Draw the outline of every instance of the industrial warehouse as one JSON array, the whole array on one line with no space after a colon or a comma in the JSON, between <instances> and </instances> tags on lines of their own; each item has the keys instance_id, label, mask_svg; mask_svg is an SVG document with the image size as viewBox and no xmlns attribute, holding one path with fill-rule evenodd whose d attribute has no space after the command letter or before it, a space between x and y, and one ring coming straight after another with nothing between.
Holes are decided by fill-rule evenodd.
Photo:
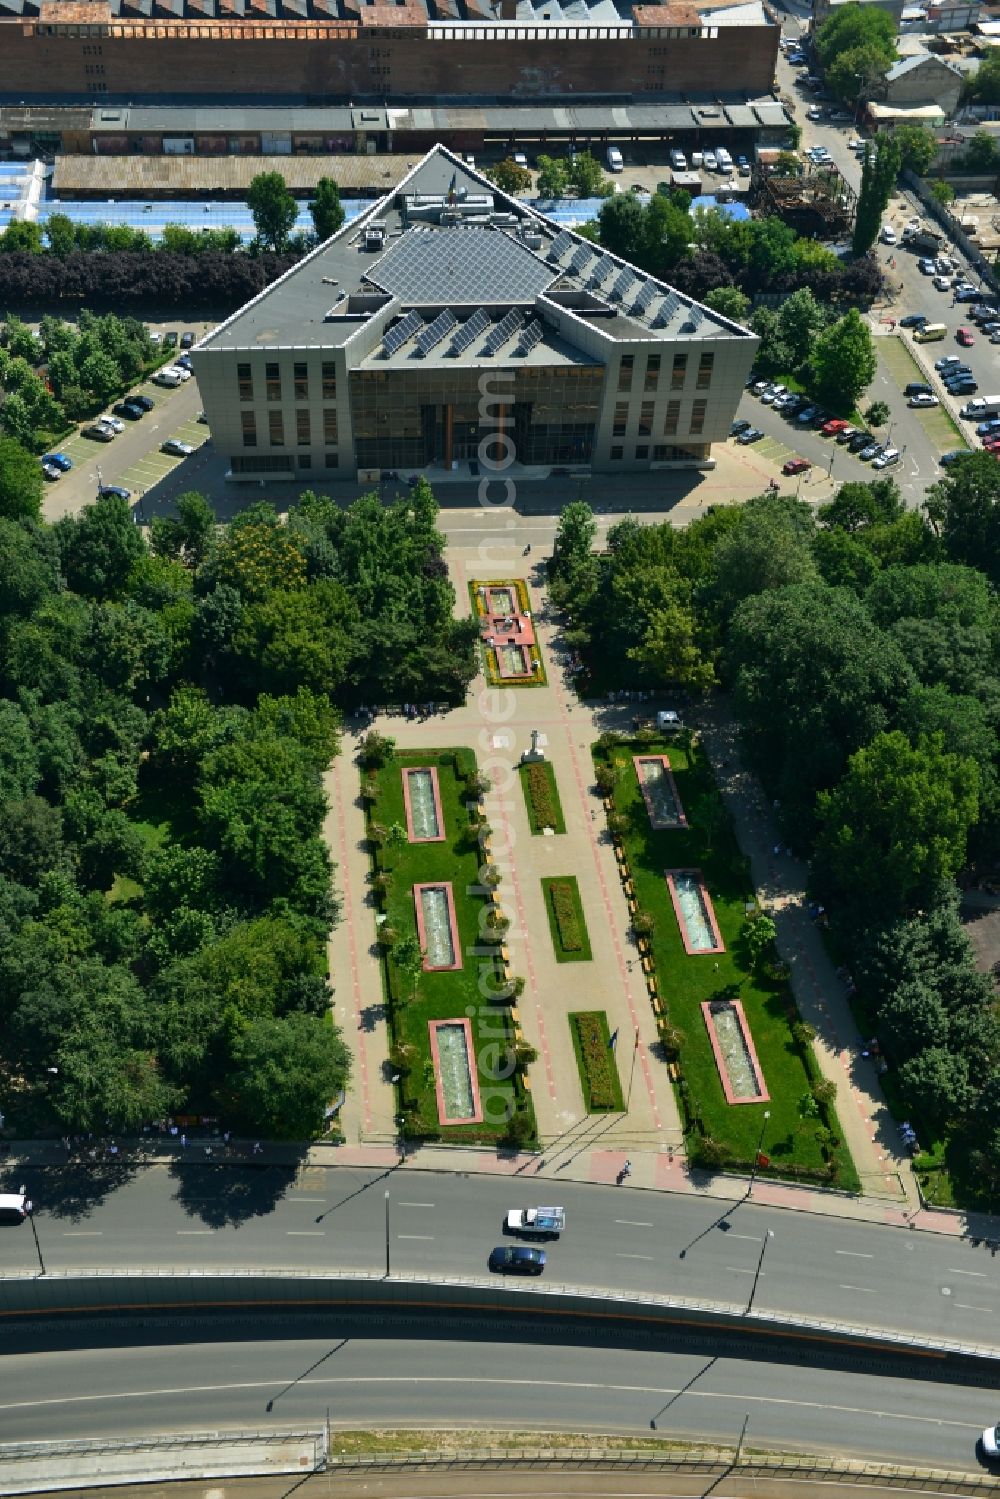
<instances>
[{"instance_id":1,"label":"industrial warehouse","mask_svg":"<svg viewBox=\"0 0 1000 1499\"><path fill-rule=\"evenodd\" d=\"M216 448L226 456L230 480L357 476L367 480L391 473L473 476L491 462L543 477L557 467L583 473L710 467L712 443L725 439L759 342L752 334L504 194L447 148L436 146L386 195L213 332L191 355Z\"/></svg>"}]
</instances>

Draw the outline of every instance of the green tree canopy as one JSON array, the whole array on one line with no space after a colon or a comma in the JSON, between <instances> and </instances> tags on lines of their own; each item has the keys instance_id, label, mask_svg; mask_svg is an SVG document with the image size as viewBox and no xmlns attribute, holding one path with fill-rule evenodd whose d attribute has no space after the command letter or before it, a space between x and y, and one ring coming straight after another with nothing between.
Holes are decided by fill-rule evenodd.
<instances>
[{"instance_id":1,"label":"green tree canopy","mask_svg":"<svg viewBox=\"0 0 1000 1499\"><path fill-rule=\"evenodd\" d=\"M324 1019L295 1013L282 1019L264 1018L240 1027L232 1038L230 1063L219 1089L221 1106L236 1125L276 1139L309 1139L323 1131L326 1107L333 1103L349 1078L350 1055L342 1040Z\"/></svg>"},{"instance_id":2,"label":"green tree canopy","mask_svg":"<svg viewBox=\"0 0 1000 1499\"><path fill-rule=\"evenodd\" d=\"M529 191L532 185L532 178L529 170L509 157L486 169L486 174L500 190L511 196L515 196Z\"/></svg>"},{"instance_id":3,"label":"green tree canopy","mask_svg":"<svg viewBox=\"0 0 1000 1499\"><path fill-rule=\"evenodd\" d=\"M258 237L267 248L279 252L285 248L298 216L297 204L279 171L258 173L250 182L246 199L252 215Z\"/></svg>"},{"instance_id":4,"label":"green tree canopy","mask_svg":"<svg viewBox=\"0 0 1000 1499\"><path fill-rule=\"evenodd\" d=\"M936 158L938 150L936 135L929 127L919 124L903 124L896 127L894 137L900 149L902 167L910 170L920 177L926 176Z\"/></svg>"},{"instance_id":5,"label":"green tree canopy","mask_svg":"<svg viewBox=\"0 0 1000 1499\"><path fill-rule=\"evenodd\" d=\"M40 515L44 480L36 459L17 441L9 436L0 439L0 517L18 521L35 519Z\"/></svg>"},{"instance_id":6,"label":"green tree canopy","mask_svg":"<svg viewBox=\"0 0 1000 1499\"><path fill-rule=\"evenodd\" d=\"M811 357L811 361L817 393L836 409L848 413L874 378L877 362L870 332L856 309L852 309L817 338Z\"/></svg>"},{"instance_id":7,"label":"green tree canopy","mask_svg":"<svg viewBox=\"0 0 1000 1499\"><path fill-rule=\"evenodd\" d=\"M342 227L345 217L338 186L334 179L325 176L318 179L313 197L309 202L308 206L317 239L321 241L328 239Z\"/></svg>"}]
</instances>

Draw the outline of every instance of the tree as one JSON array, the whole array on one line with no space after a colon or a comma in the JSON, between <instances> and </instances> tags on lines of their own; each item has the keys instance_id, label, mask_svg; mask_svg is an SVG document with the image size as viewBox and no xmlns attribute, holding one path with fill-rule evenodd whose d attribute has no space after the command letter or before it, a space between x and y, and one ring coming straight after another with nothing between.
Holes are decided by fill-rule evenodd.
<instances>
[{"instance_id":1,"label":"tree","mask_svg":"<svg viewBox=\"0 0 1000 1499\"><path fill-rule=\"evenodd\" d=\"M539 197L543 199L558 199L564 197L569 183L568 164L562 158L554 158L541 153L537 159L538 174L536 188Z\"/></svg>"},{"instance_id":2,"label":"tree","mask_svg":"<svg viewBox=\"0 0 1000 1499\"><path fill-rule=\"evenodd\" d=\"M832 791L820 793L817 806L820 829L815 852L816 884L844 908L863 914L869 921L878 912L893 920L915 906L929 903L939 883L953 878L964 861L968 834L978 812L978 773L971 759L944 751L942 738L920 738L914 748L901 731L881 733L851 757L844 777Z\"/></svg>"},{"instance_id":3,"label":"tree","mask_svg":"<svg viewBox=\"0 0 1000 1499\"><path fill-rule=\"evenodd\" d=\"M0 438L0 516L17 521L34 520L40 515L44 480L38 462L19 442L10 437Z\"/></svg>"},{"instance_id":4,"label":"tree","mask_svg":"<svg viewBox=\"0 0 1000 1499\"><path fill-rule=\"evenodd\" d=\"M714 583L711 593L723 625L729 619L741 601L751 595L813 581L817 575L812 550L814 523L810 507L791 496L756 496L740 508L738 524L717 543L714 555Z\"/></svg>"},{"instance_id":5,"label":"tree","mask_svg":"<svg viewBox=\"0 0 1000 1499\"><path fill-rule=\"evenodd\" d=\"M922 124L901 124L894 131L894 137L900 149L902 167L911 171L920 177L926 176L936 157L938 149L936 136L932 130Z\"/></svg>"},{"instance_id":6,"label":"tree","mask_svg":"<svg viewBox=\"0 0 1000 1499\"><path fill-rule=\"evenodd\" d=\"M636 265L644 259L644 247L646 228L646 210L633 193L616 194L603 203L598 215L601 245L612 253Z\"/></svg>"},{"instance_id":7,"label":"tree","mask_svg":"<svg viewBox=\"0 0 1000 1499\"><path fill-rule=\"evenodd\" d=\"M890 409L887 403L883 401L875 401L870 404L864 413L864 419L871 427L881 427L888 422L890 415Z\"/></svg>"},{"instance_id":8,"label":"tree","mask_svg":"<svg viewBox=\"0 0 1000 1499\"><path fill-rule=\"evenodd\" d=\"M825 70L844 52L862 46L873 46L885 52L889 62L894 58L895 25L890 15L871 6L850 4L838 7L818 29L815 38L815 51Z\"/></svg>"},{"instance_id":9,"label":"tree","mask_svg":"<svg viewBox=\"0 0 1000 1499\"><path fill-rule=\"evenodd\" d=\"M835 499L819 511L819 519L825 527L853 533L877 524L891 523L905 512L900 490L893 479L887 478L869 482L849 481L841 485ZM873 425L880 424L871 420L871 407L865 418Z\"/></svg>"},{"instance_id":10,"label":"tree","mask_svg":"<svg viewBox=\"0 0 1000 1499\"><path fill-rule=\"evenodd\" d=\"M950 468L946 477L931 485L927 492L924 509L928 522L950 559L983 570L995 585L1000 585L1000 468L989 454L978 452L969 454Z\"/></svg>"},{"instance_id":11,"label":"tree","mask_svg":"<svg viewBox=\"0 0 1000 1499\"><path fill-rule=\"evenodd\" d=\"M324 176L317 181L314 196L308 203L316 237L320 242L330 238L342 227L345 217L337 183L332 178ZM296 222L293 216L289 228Z\"/></svg>"},{"instance_id":12,"label":"tree","mask_svg":"<svg viewBox=\"0 0 1000 1499\"><path fill-rule=\"evenodd\" d=\"M177 517L154 517L151 529L151 549L155 555L182 559L189 567L196 569L208 556L214 540L216 525L215 512L203 495L194 490L177 497Z\"/></svg>"},{"instance_id":13,"label":"tree","mask_svg":"<svg viewBox=\"0 0 1000 1499\"><path fill-rule=\"evenodd\" d=\"M145 542L133 520L126 501L116 496L104 496L74 517L65 516L56 523L55 532L62 557L63 570L70 587L78 593L97 599L115 599L124 594L132 566L145 552Z\"/></svg>"},{"instance_id":14,"label":"tree","mask_svg":"<svg viewBox=\"0 0 1000 1499\"><path fill-rule=\"evenodd\" d=\"M927 183L927 189L931 195L941 206L946 207L954 201L956 195L953 186L948 181L938 178Z\"/></svg>"},{"instance_id":15,"label":"tree","mask_svg":"<svg viewBox=\"0 0 1000 1499\"><path fill-rule=\"evenodd\" d=\"M817 339L811 358L817 393L836 409L849 411L874 378L877 362L870 332L856 309L852 309Z\"/></svg>"},{"instance_id":16,"label":"tree","mask_svg":"<svg viewBox=\"0 0 1000 1499\"><path fill-rule=\"evenodd\" d=\"M532 178L529 170L508 157L495 165L486 169L485 173L500 190L512 196L529 191L532 184Z\"/></svg>"},{"instance_id":17,"label":"tree","mask_svg":"<svg viewBox=\"0 0 1000 1499\"><path fill-rule=\"evenodd\" d=\"M778 330L781 343L787 351L791 369L798 371L806 364L828 320L828 313L808 288L800 288L785 299L778 311Z\"/></svg>"},{"instance_id":18,"label":"tree","mask_svg":"<svg viewBox=\"0 0 1000 1499\"><path fill-rule=\"evenodd\" d=\"M614 190L612 182L604 173L599 162L590 152L584 151L572 156L568 164L568 180L576 189L581 198L604 197L610 196Z\"/></svg>"},{"instance_id":19,"label":"tree","mask_svg":"<svg viewBox=\"0 0 1000 1499\"><path fill-rule=\"evenodd\" d=\"M971 173L986 173L995 171L997 163L996 144L992 135L984 130L979 130L974 135L961 159L961 165Z\"/></svg>"},{"instance_id":20,"label":"tree","mask_svg":"<svg viewBox=\"0 0 1000 1499\"><path fill-rule=\"evenodd\" d=\"M337 1031L325 1018L293 1013L283 1018L261 1018L239 1028L230 1043L230 1058L217 1093L220 1108L239 1129L277 1139L308 1140L320 1134L325 1126L325 1111L346 1085L350 1069L350 1054Z\"/></svg>"},{"instance_id":21,"label":"tree","mask_svg":"<svg viewBox=\"0 0 1000 1499\"><path fill-rule=\"evenodd\" d=\"M709 292L705 298L705 304L720 315L740 324L744 324L751 305L749 297L737 287L718 287Z\"/></svg>"},{"instance_id":22,"label":"tree","mask_svg":"<svg viewBox=\"0 0 1000 1499\"><path fill-rule=\"evenodd\" d=\"M930 1047L904 1062L898 1070L896 1081L898 1089L908 1111L924 1122L935 1138L939 1138L949 1126L968 1110L973 1101L974 1093L970 1085L968 1063L964 1057L944 1047Z\"/></svg>"},{"instance_id":23,"label":"tree","mask_svg":"<svg viewBox=\"0 0 1000 1499\"><path fill-rule=\"evenodd\" d=\"M277 252L284 249L298 217L297 203L288 189L281 173L275 171L256 174L251 181L247 191L246 200L251 212L258 237L265 246Z\"/></svg>"},{"instance_id":24,"label":"tree","mask_svg":"<svg viewBox=\"0 0 1000 1499\"><path fill-rule=\"evenodd\" d=\"M774 957L776 951L777 929L773 918L764 912L760 912L745 922L743 934L746 942L752 970L757 972Z\"/></svg>"},{"instance_id":25,"label":"tree","mask_svg":"<svg viewBox=\"0 0 1000 1499\"><path fill-rule=\"evenodd\" d=\"M977 71L966 79L965 90L966 97L982 104L994 104L1000 102L1000 61L992 47L981 60Z\"/></svg>"},{"instance_id":26,"label":"tree","mask_svg":"<svg viewBox=\"0 0 1000 1499\"><path fill-rule=\"evenodd\" d=\"M856 256L863 256L876 241L883 217L898 176L901 158L900 149L893 138L880 132L873 143L866 144L862 167L862 178L857 207L853 240L853 249Z\"/></svg>"}]
</instances>

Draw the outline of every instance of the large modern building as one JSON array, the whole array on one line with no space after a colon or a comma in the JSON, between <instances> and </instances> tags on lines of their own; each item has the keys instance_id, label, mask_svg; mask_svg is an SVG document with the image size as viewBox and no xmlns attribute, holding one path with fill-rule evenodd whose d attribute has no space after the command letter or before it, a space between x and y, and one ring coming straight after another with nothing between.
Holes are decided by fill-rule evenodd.
<instances>
[{"instance_id":1,"label":"large modern building","mask_svg":"<svg viewBox=\"0 0 1000 1499\"><path fill-rule=\"evenodd\" d=\"M304 105L464 98L563 101L660 96L753 97L772 89L781 26L761 1L615 0L0 0L0 100L11 103L170 100L270 99Z\"/></svg>"},{"instance_id":2,"label":"large modern building","mask_svg":"<svg viewBox=\"0 0 1000 1499\"><path fill-rule=\"evenodd\" d=\"M396 188L220 326L191 355L216 448L228 457L231 479L375 478L385 470L472 472L467 465L499 460L535 472L561 467L610 473L711 464L711 444L726 436L759 342L751 333L500 192L446 148L436 145Z\"/></svg>"}]
</instances>

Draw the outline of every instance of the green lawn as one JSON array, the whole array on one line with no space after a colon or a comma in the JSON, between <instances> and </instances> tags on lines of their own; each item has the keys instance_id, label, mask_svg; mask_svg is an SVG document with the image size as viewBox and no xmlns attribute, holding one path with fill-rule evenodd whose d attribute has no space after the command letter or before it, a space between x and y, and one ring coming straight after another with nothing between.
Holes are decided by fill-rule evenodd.
<instances>
[{"instance_id":1,"label":"green lawn","mask_svg":"<svg viewBox=\"0 0 1000 1499\"><path fill-rule=\"evenodd\" d=\"M889 335L875 340L875 346L881 360L902 392L908 383L926 380L926 375L909 344L900 335ZM930 441L939 452L968 445L965 435L958 427L945 407L940 404L937 408L915 409L914 413ZM936 348L929 348L925 356L930 364L940 353Z\"/></svg>"},{"instance_id":2,"label":"green lawn","mask_svg":"<svg viewBox=\"0 0 1000 1499\"><path fill-rule=\"evenodd\" d=\"M722 1145L731 1164L752 1163L766 1108L770 1111L763 1144L774 1174L821 1178L826 1163L815 1132L821 1121L800 1115L800 1105L818 1072L810 1050L804 1054L793 1038L791 1026L798 1017L786 983L752 977L740 940L748 905L756 900L748 864L741 854L706 759L698 750L688 751L676 742L622 743L605 755L595 746L595 763L612 763L620 775L614 791L615 808L627 818L624 840L639 907L654 918L652 953L660 992L672 1024L679 1029L680 1102L688 1123L693 1126L688 1149L697 1158L701 1137L710 1137ZM700 1005L704 1001L723 996L741 999L770 1099L766 1104L727 1104ZM700 868L705 877L726 951L717 955L689 956L685 951L664 876L666 868ZM689 824L687 829L655 831L651 828L632 762L633 753L667 752ZM835 1148L836 1185L857 1191L858 1179L845 1145ZM839 1125L831 1109L830 1128L839 1139Z\"/></svg>"},{"instance_id":3,"label":"green lawn","mask_svg":"<svg viewBox=\"0 0 1000 1499\"><path fill-rule=\"evenodd\" d=\"M390 957L383 965L395 1054L403 1047L406 1069L398 1089L409 1132L416 1136L438 1136L455 1141L497 1140L506 1135L506 1120L516 1107L530 1121L530 1136L535 1136L534 1109L519 1080L505 1075L509 1045L513 1045L513 1025L507 1003L488 1001L488 992L502 990L499 962L480 935L479 925L485 897L471 892L478 888L481 857L478 840L469 836L470 820L463 778L456 776L456 755L464 772L475 771L475 757L470 750L401 753L376 773L377 797L369 812L370 824L406 826L401 770L405 766L437 766L446 835L444 842L388 844L376 850L374 868L388 873L392 884L382 900L387 922L400 936L418 936L412 888L415 883L451 882L463 967L455 971L420 972L414 976L400 971ZM467 1017L472 1025L484 1117L484 1123L442 1127L439 1122L433 1065L430 1055L428 1021Z\"/></svg>"},{"instance_id":4,"label":"green lawn","mask_svg":"<svg viewBox=\"0 0 1000 1499\"><path fill-rule=\"evenodd\" d=\"M551 802L553 832L557 834L565 834L566 828L554 770L550 762L544 761L518 767L519 778L525 801L530 830L533 835L541 835L545 823L536 816L535 804L530 792L530 779L533 774L544 776Z\"/></svg>"},{"instance_id":5,"label":"green lawn","mask_svg":"<svg viewBox=\"0 0 1000 1499\"><path fill-rule=\"evenodd\" d=\"M592 951L577 882L574 876L557 876L542 879L541 886L555 957L558 962L592 961ZM575 914L580 945L577 949L571 949L563 946L552 902L551 891L553 885L567 887Z\"/></svg>"},{"instance_id":6,"label":"green lawn","mask_svg":"<svg viewBox=\"0 0 1000 1499\"><path fill-rule=\"evenodd\" d=\"M571 1012L568 1017L579 1076L584 1105L589 1113L624 1112L625 1107L615 1051L611 1045L606 1013L602 1011ZM577 1020L595 1020L600 1036L602 1063L606 1063L607 1075L610 1086L610 1099L607 1106L599 1106L592 1103L588 1068L584 1056Z\"/></svg>"}]
</instances>

